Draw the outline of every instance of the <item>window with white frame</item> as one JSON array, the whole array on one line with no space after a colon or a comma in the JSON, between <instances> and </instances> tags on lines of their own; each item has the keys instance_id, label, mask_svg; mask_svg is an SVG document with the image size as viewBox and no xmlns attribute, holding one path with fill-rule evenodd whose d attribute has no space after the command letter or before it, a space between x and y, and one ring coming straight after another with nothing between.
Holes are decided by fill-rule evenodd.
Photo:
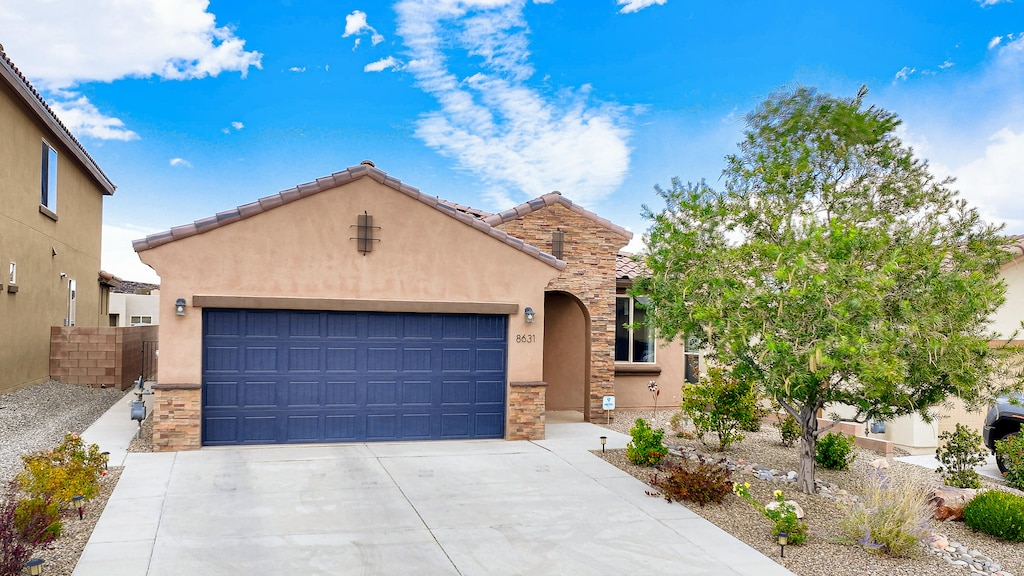
<instances>
[{"instance_id":1,"label":"window with white frame","mask_svg":"<svg viewBox=\"0 0 1024 576\"><path fill-rule=\"evenodd\" d=\"M644 298L635 298L628 296L616 296L616 307L615 361L633 363L655 363L655 345L653 329L645 325L646 319L646 313L643 305Z\"/></svg>"},{"instance_id":2,"label":"window with white frame","mask_svg":"<svg viewBox=\"0 0 1024 576\"><path fill-rule=\"evenodd\" d=\"M141 324L152 324L152 316L132 315L130 318L130 322L132 325Z\"/></svg>"},{"instance_id":3,"label":"window with white frame","mask_svg":"<svg viewBox=\"0 0 1024 576\"><path fill-rule=\"evenodd\" d=\"M44 141L42 143L41 166L41 180L40 205L44 207L52 213L56 213L57 207L56 203L57 197L57 154L55 150Z\"/></svg>"}]
</instances>

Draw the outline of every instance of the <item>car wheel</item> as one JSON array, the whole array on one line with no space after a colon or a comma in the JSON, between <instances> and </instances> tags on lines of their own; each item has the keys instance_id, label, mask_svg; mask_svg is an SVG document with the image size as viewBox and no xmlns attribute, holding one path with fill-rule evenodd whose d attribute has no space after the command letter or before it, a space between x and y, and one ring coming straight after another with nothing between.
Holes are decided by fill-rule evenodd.
<instances>
[{"instance_id":1,"label":"car wheel","mask_svg":"<svg viewBox=\"0 0 1024 576\"><path fill-rule=\"evenodd\" d=\"M996 452L996 463L999 470L1001 474L1005 475L1007 471L1007 468L1003 461L998 452ZM1003 436L996 440L997 443L1001 440L1008 439L1016 436L1016 433L1010 433Z\"/></svg>"}]
</instances>

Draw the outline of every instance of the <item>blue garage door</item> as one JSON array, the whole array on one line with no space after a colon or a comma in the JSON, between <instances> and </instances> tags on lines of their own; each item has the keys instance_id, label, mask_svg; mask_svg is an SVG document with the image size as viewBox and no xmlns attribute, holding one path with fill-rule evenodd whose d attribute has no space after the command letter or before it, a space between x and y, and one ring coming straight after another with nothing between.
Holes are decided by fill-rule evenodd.
<instances>
[{"instance_id":1,"label":"blue garage door","mask_svg":"<svg viewBox=\"0 0 1024 576\"><path fill-rule=\"evenodd\" d=\"M203 347L202 434L205 445L441 439L503 438L504 434L505 402L506 316L479 315L406 314L205 309L203 313Z\"/></svg>"}]
</instances>

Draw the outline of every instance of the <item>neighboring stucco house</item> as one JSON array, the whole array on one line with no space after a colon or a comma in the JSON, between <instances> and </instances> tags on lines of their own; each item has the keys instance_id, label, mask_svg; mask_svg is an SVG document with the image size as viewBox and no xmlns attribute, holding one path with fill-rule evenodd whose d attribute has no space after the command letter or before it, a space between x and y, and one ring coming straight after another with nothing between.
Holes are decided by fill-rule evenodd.
<instances>
[{"instance_id":1,"label":"neighboring stucco house","mask_svg":"<svg viewBox=\"0 0 1024 576\"><path fill-rule=\"evenodd\" d=\"M662 379L661 407L676 402L683 375L682 346L654 347L643 330L634 334L621 324L638 309L624 292L636 271L620 252L632 234L554 192L494 215L425 195L366 162L341 172L133 243L141 259L161 276L160 338L161 377L153 387L156 395L154 443L157 450L197 449L200 445L450 438L543 438L547 410L579 410L583 419L604 418L603 396L617 395L617 407L653 405L647 382Z\"/></svg>"},{"instance_id":2,"label":"neighboring stucco house","mask_svg":"<svg viewBox=\"0 0 1024 576\"><path fill-rule=\"evenodd\" d=\"M109 326L117 326L121 327L158 324L160 307L159 285L132 281L122 281L119 286L111 290L108 309Z\"/></svg>"},{"instance_id":3,"label":"neighboring stucco house","mask_svg":"<svg viewBox=\"0 0 1024 576\"><path fill-rule=\"evenodd\" d=\"M50 373L50 326L95 326L107 324L106 294L118 281L113 275L100 273L103 196L113 195L115 187L92 158L58 118L0 47L0 222L0 362L0 394L47 380Z\"/></svg>"}]
</instances>

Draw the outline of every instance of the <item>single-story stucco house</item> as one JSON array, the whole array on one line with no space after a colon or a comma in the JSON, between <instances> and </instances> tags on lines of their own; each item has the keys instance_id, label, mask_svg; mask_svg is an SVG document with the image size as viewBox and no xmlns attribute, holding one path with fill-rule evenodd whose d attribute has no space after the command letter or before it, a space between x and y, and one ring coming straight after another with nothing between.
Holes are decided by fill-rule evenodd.
<instances>
[{"instance_id":1,"label":"single-story stucco house","mask_svg":"<svg viewBox=\"0 0 1024 576\"><path fill-rule=\"evenodd\" d=\"M625 292L639 268L621 251L633 234L554 192L494 215L421 193L367 162L199 221L133 242L137 254L161 276L160 339L160 381L154 385L154 445L156 450L196 449L203 445L392 440L493 438L542 439L547 410L578 410L585 420L608 417L602 407L605 396L616 397L616 408L651 406L655 401L647 386L652 379L661 382L660 406L678 405L687 359L681 343L655 343L646 330L632 330L624 324L641 321L642 309ZM695 376L697 364L691 356L689 377Z\"/></svg>"}]
</instances>

